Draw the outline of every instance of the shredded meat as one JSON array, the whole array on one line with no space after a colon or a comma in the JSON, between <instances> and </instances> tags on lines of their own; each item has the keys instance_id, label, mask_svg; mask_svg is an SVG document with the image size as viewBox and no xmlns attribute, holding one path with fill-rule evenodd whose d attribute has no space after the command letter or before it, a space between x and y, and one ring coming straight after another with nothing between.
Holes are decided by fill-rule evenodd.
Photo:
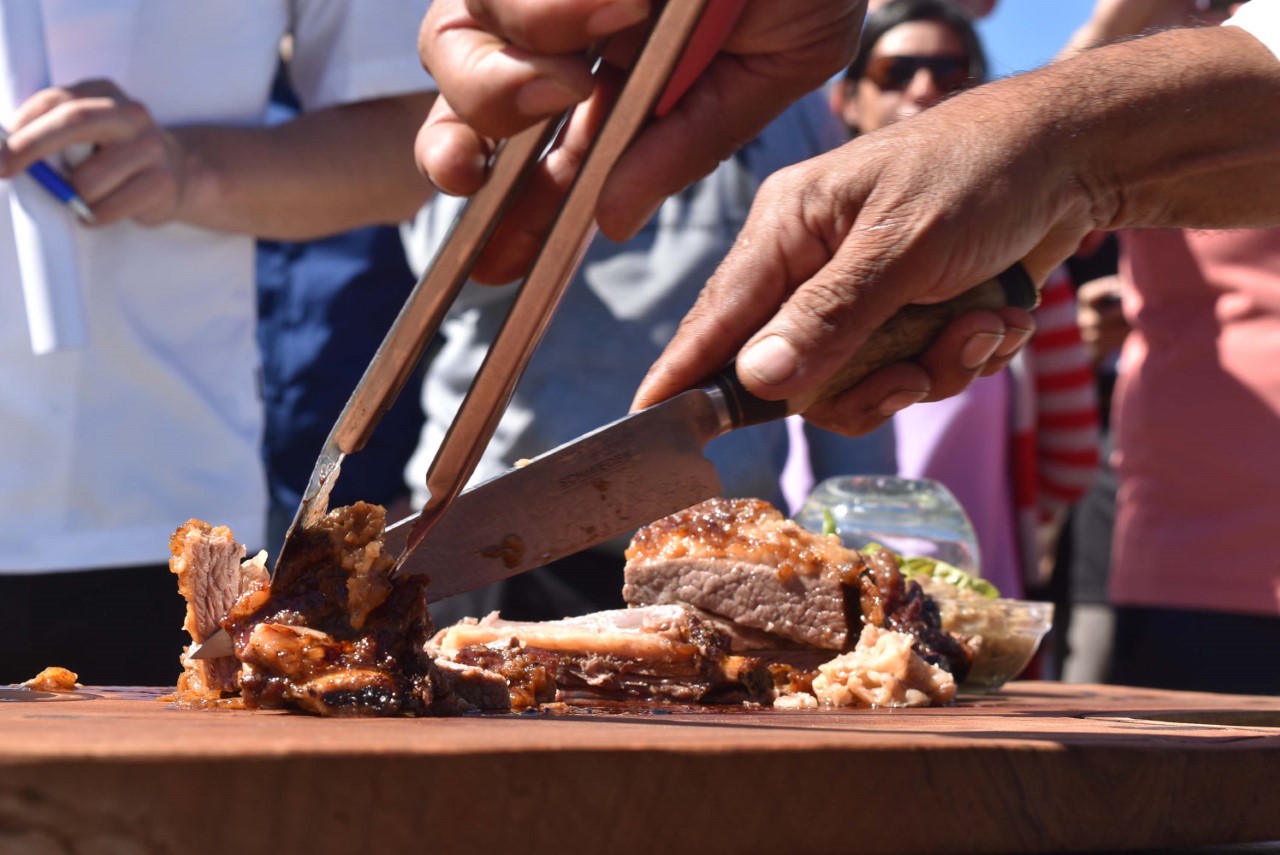
<instances>
[{"instance_id":1,"label":"shredded meat","mask_svg":"<svg viewBox=\"0 0 1280 855\"><path fill-rule=\"evenodd\" d=\"M856 648L818 667L819 673L812 683L812 693L821 704L829 706L902 707L945 705L951 701L956 691L956 682L949 672L925 661L914 649L916 639L911 635L867 625L863 630Z\"/></svg>"}]
</instances>

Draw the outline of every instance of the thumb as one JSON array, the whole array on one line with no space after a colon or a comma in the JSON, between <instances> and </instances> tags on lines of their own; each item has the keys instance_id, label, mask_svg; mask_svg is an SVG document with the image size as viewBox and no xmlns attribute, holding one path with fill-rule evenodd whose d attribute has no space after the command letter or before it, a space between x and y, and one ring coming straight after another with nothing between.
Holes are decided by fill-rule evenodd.
<instances>
[{"instance_id":1,"label":"thumb","mask_svg":"<svg viewBox=\"0 0 1280 855\"><path fill-rule=\"evenodd\" d=\"M829 243L804 215L801 191L808 181L804 164L775 173L760 189L747 220L730 252L705 286L673 338L643 380L632 405L634 410L650 406L697 385L729 363L747 340L772 321L799 285L821 269L830 259Z\"/></svg>"},{"instance_id":2,"label":"thumb","mask_svg":"<svg viewBox=\"0 0 1280 855\"><path fill-rule=\"evenodd\" d=\"M768 400L812 401L820 388L851 360L871 335L909 298L890 273L868 260L876 257L860 253L856 246L844 245L836 255L796 289L767 323L746 342L736 361L740 381L753 393Z\"/></svg>"}]
</instances>

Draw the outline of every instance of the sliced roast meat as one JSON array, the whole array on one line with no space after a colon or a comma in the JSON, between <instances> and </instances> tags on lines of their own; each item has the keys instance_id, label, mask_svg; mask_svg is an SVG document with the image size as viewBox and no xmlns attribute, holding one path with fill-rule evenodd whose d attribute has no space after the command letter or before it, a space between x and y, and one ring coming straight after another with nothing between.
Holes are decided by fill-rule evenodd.
<instances>
[{"instance_id":1,"label":"sliced roast meat","mask_svg":"<svg viewBox=\"0 0 1280 855\"><path fill-rule=\"evenodd\" d=\"M861 556L835 539L805 530L765 501L751 499L713 499L650 524L636 534L627 552L623 598L632 605L686 603L750 628L813 647L840 651L855 643L860 630L858 577L864 566Z\"/></svg>"},{"instance_id":2,"label":"sliced roast meat","mask_svg":"<svg viewBox=\"0 0 1280 855\"><path fill-rule=\"evenodd\" d=\"M749 649L774 664L788 665L796 672L811 673L812 657L786 652L786 642L813 649L847 651L854 647L865 625L908 633L916 639L916 651L928 662L947 669L962 681L975 655L964 640L943 631L937 607L916 584L903 578L894 555L886 549L865 556L843 546L838 539L805 530L766 502L753 499L712 499L640 529L628 549L623 596L629 604L686 603L731 623L730 634L737 649Z\"/></svg>"}]
</instances>

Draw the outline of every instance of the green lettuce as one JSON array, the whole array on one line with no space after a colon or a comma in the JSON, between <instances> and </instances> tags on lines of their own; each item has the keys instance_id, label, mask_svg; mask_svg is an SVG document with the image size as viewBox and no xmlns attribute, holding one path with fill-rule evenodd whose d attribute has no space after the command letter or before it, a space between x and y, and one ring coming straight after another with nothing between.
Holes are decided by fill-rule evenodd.
<instances>
[{"instance_id":1,"label":"green lettuce","mask_svg":"<svg viewBox=\"0 0 1280 855\"><path fill-rule=\"evenodd\" d=\"M962 590L969 590L987 598L998 598L1000 593L996 586L984 579L966 572L951 564L934 558L921 556L905 557L897 553L890 553L897 557L903 576L909 579L919 576L927 576ZM859 551L866 553L873 553L887 548L877 543L869 543Z\"/></svg>"}]
</instances>

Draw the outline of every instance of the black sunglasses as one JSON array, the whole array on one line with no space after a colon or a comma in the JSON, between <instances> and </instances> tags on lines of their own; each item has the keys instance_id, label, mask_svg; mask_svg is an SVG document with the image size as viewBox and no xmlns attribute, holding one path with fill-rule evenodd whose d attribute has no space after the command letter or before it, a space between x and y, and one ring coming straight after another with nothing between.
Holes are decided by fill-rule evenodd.
<instances>
[{"instance_id":1,"label":"black sunglasses","mask_svg":"<svg viewBox=\"0 0 1280 855\"><path fill-rule=\"evenodd\" d=\"M967 57L944 56L880 56L869 59L863 76L879 88L888 91L898 91L908 87L921 68L928 69L937 87L945 93L951 93L974 83L970 70L970 61Z\"/></svg>"}]
</instances>

